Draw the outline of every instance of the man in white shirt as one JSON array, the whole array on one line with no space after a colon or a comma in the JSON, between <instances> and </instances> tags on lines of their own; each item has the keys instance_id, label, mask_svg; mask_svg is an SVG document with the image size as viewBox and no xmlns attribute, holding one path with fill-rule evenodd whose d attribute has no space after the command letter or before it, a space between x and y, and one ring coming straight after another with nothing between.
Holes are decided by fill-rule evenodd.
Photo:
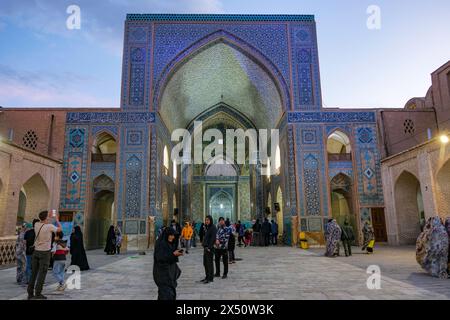
<instances>
[{"instance_id":1,"label":"man in white shirt","mask_svg":"<svg viewBox=\"0 0 450 320\"><path fill-rule=\"evenodd\" d=\"M40 299L38 300L48 299L42 294L42 290L47 272L49 267L51 255L52 235L53 234L61 230L61 225L59 221L59 216L55 212L54 217L56 220L57 227L52 224L49 218L48 211L44 211L39 214L40 222L35 223L34 229L36 235L34 245L34 250L32 258L32 273L28 288L28 299Z\"/></svg>"}]
</instances>

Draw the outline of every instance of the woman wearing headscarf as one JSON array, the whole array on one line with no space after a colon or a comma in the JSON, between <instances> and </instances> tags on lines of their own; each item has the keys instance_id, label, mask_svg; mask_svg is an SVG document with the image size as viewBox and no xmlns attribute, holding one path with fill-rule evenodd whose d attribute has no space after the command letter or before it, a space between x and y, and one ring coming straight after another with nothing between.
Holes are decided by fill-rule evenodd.
<instances>
[{"instance_id":1,"label":"woman wearing headscarf","mask_svg":"<svg viewBox=\"0 0 450 320\"><path fill-rule=\"evenodd\" d=\"M362 251L366 250L367 252L368 253L369 253L369 249L368 247L371 241L376 239L375 238L374 230L373 228L369 221L366 221L363 227L363 231L362 229L363 235L363 242ZM372 249L371 252L373 252L373 248L370 249Z\"/></svg>"},{"instance_id":2,"label":"woman wearing headscarf","mask_svg":"<svg viewBox=\"0 0 450 320\"><path fill-rule=\"evenodd\" d=\"M72 235L71 233L70 243L71 265L77 265L81 271L89 270L89 267L83 241L83 235L80 226L75 226Z\"/></svg>"},{"instance_id":3,"label":"woman wearing headscarf","mask_svg":"<svg viewBox=\"0 0 450 320\"><path fill-rule=\"evenodd\" d=\"M18 230L18 232L15 249L15 254L16 258L17 266L16 280L18 284L25 285L27 284L26 267L27 262L26 257L26 242L24 237L26 230L26 224L22 224L24 225Z\"/></svg>"},{"instance_id":4,"label":"woman wearing headscarf","mask_svg":"<svg viewBox=\"0 0 450 320\"><path fill-rule=\"evenodd\" d=\"M434 277L438 277L444 279L448 278L447 268L448 268L449 238L446 229L439 218L436 216L434 217L430 217L425 225L424 230L419 236L416 243L416 259L423 269L430 273Z\"/></svg>"},{"instance_id":5,"label":"woman wearing headscarf","mask_svg":"<svg viewBox=\"0 0 450 320\"><path fill-rule=\"evenodd\" d=\"M342 232L340 227L337 223L335 219L330 219L328 223L326 224L325 229L326 251L325 256L330 257L335 257L339 255L339 242L341 238L341 234Z\"/></svg>"},{"instance_id":6,"label":"woman wearing headscarf","mask_svg":"<svg viewBox=\"0 0 450 320\"><path fill-rule=\"evenodd\" d=\"M178 257L183 255L182 250L178 250L176 245L174 245L176 234L172 228L168 227L163 230L161 237L156 242L154 254L153 277L155 282L158 287L158 300L176 300L176 294L177 280L181 274L181 271L178 266Z\"/></svg>"},{"instance_id":7,"label":"woman wearing headscarf","mask_svg":"<svg viewBox=\"0 0 450 320\"><path fill-rule=\"evenodd\" d=\"M116 244L115 242L116 252L118 254L120 254L120 250L122 242L122 234L120 229L119 226L116 226L115 228Z\"/></svg>"},{"instance_id":8,"label":"woman wearing headscarf","mask_svg":"<svg viewBox=\"0 0 450 320\"><path fill-rule=\"evenodd\" d=\"M116 250L116 236L115 232L114 227L112 224L109 229L107 234L106 245L104 251L108 255L110 255L115 254Z\"/></svg>"},{"instance_id":9,"label":"woman wearing headscarf","mask_svg":"<svg viewBox=\"0 0 450 320\"><path fill-rule=\"evenodd\" d=\"M448 263L448 271L447 271L450 275L450 217L447 217L445 223L445 228L449 238L449 242Z\"/></svg>"}]
</instances>

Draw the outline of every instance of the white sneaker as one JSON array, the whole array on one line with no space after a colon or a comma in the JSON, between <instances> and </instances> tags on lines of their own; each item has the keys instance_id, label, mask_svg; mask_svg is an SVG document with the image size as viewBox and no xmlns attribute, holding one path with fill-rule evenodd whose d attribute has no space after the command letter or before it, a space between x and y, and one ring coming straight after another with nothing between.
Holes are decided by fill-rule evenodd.
<instances>
[{"instance_id":1,"label":"white sneaker","mask_svg":"<svg viewBox=\"0 0 450 320\"><path fill-rule=\"evenodd\" d=\"M66 287L66 286L64 283L63 285L59 285L57 288L57 291L64 291Z\"/></svg>"}]
</instances>

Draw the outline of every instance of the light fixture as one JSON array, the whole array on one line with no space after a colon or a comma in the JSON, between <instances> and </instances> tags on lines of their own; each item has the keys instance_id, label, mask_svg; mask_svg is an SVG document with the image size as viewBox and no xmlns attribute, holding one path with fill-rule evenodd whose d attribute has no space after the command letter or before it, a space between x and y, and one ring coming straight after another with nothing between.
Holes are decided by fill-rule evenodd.
<instances>
[{"instance_id":1,"label":"light fixture","mask_svg":"<svg viewBox=\"0 0 450 320\"><path fill-rule=\"evenodd\" d=\"M220 209L223 209L223 204L220 204Z\"/></svg>"},{"instance_id":2,"label":"light fixture","mask_svg":"<svg viewBox=\"0 0 450 320\"><path fill-rule=\"evenodd\" d=\"M445 134L444 134L440 136L440 140L442 144L446 144L450 141L448 136Z\"/></svg>"}]
</instances>

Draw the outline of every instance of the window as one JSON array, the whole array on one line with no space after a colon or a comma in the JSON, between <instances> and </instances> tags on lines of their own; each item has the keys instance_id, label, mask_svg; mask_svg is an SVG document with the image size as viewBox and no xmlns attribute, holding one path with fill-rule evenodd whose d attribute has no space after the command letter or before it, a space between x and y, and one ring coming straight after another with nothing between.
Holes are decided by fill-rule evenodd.
<instances>
[{"instance_id":1,"label":"window","mask_svg":"<svg viewBox=\"0 0 450 320\"><path fill-rule=\"evenodd\" d=\"M33 130L30 130L24 135L23 140L23 145L28 148L36 151L38 138L36 134Z\"/></svg>"},{"instance_id":2,"label":"window","mask_svg":"<svg viewBox=\"0 0 450 320\"><path fill-rule=\"evenodd\" d=\"M404 132L405 134L409 134L411 135L415 133L415 126L413 120L409 119L406 119L403 124L404 128Z\"/></svg>"}]
</instances>

